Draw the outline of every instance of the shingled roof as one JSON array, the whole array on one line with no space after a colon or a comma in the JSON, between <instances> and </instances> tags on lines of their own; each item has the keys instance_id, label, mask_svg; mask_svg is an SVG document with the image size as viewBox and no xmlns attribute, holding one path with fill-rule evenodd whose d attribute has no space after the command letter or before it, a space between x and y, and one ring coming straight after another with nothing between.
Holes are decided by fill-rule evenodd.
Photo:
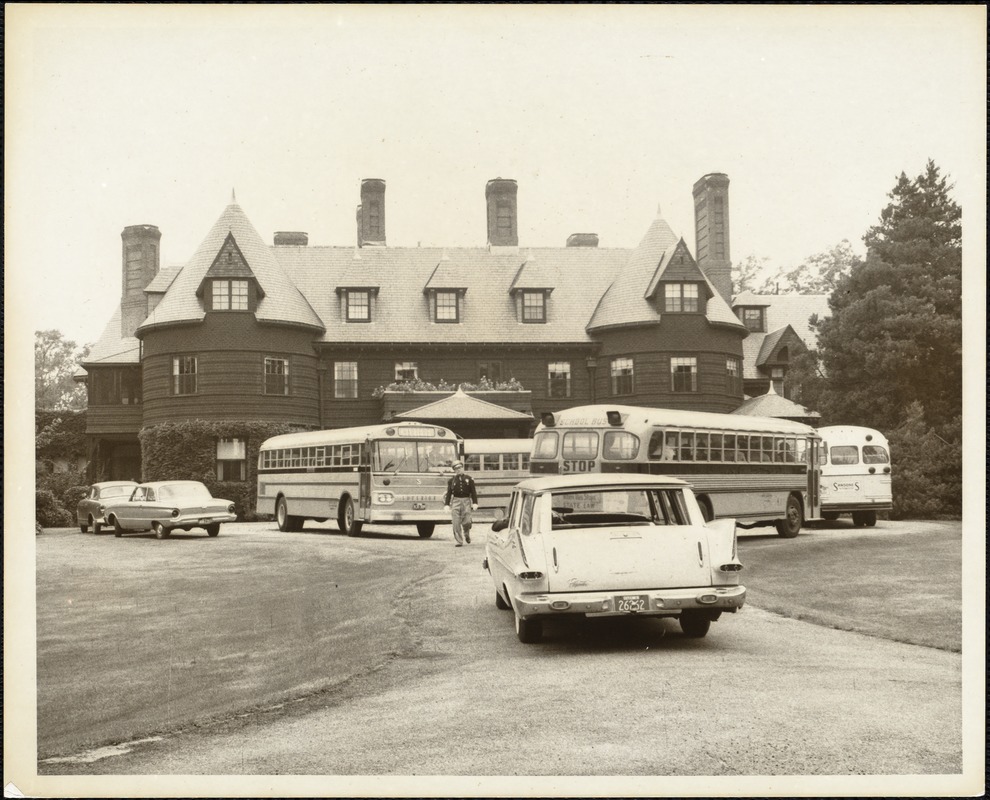
<instances>
[{"instance_id":1,"label":"shingled roof","mask_svg":"<svg viewBox=\"0 0 990 800\"><path fill-rule=\"evenodd\" d=\"M461 420L506 420L517 421L524 420L533 421L533 416L470 396L459 388L452 395L404 412L396 413L394 417L398 419Z\"/></svg>"},{"instance_id":2,"label":"shingled roof","mask_svg":"<svg viewBox=\"0 0 990 800\"><path fill-rule=\"evenodd\" d=\"M192 257L170 284L161 301L138 328L139 333L157 325L191 321L201 321L205 316L205 310L197 291L229 235L233 239L262 290L263 295L259 301L254 314L259 321L281 322L303 325L322 331L323 326L319 317L273 255L271 246L265 244L238 204L230 203L216 222Z\"/></svg>"},{"instance_id":3,"label":"shingled roof","mask_svg":"<svg viewBox=\"0 0 990 800\"><path fill-rule=\"evenodd\" d=\"M818 412L809 411L803 406L778 395L771 384L770 389L766 394L748 399L731 413L738 415L757 417L768 417L796 421L811 424L821 416Z\"/></svg>"},{"instance_id":4,"label":"shingled roof","mask_svg":"<svg viewBox=\"0 0 990 800\"><path fill-rule=\"evenodd\" d=\"M655 323L661 318L658 308L648 299L656 289L680 241L666 221L658 215L598 303L587 327L588 331L611 327ZM708 279L699 271L699 276L706 283L708 298L705 315L711 321L741 328L741 323Z\"/></svg>"},{"instance_id":5,"label":"shingled roof","mask_svg":"<svg viewBox=\"0 0 990 800\"><path fill-rule=\"evenodd\" d=\"M756 367L764 362L770 352L790 328L809 350L817 346L817 338L810 326L810 319L814 314L821 318L829 315L828 295L802 295L798 294L778 295L760 295L750 292L745 292L735 297L732 306L734 310L743 307L761 307L765 309L766 332L753 332L742 342L744 370L743 379L754 379L763 377Z\"/></svg>"}]
</instances>

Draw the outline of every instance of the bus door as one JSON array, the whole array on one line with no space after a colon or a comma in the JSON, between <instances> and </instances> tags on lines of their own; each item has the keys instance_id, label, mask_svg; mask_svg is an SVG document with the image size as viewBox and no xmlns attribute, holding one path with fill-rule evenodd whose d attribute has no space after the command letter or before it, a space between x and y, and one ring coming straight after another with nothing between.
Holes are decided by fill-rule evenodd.
<instances>
[{"instance_id":1,"label":"bus door","mask_svg":"<svg viewBox=\"0 0 990 800\"><path fill-rule=\"evenodd\" d=\"M821 470L820 459L823 442L817 438L813 438L808 441L807 456L807 501L808 507L805 511L805 517L815 519L821 517L821 503L820 488Z\"/></svg>"},{"instance_id":2,"label":"bus door","mask_svg":"<svg viewBox=\"0 0 990 800\"><path fill-rule=\"evenodd\" d=\"M369 519L370 514L372 487L371 483L372 469L372 462L371 443L366 441L362 444L359 465L359 517L365 520Z\"/></svg>"}]
</instances>

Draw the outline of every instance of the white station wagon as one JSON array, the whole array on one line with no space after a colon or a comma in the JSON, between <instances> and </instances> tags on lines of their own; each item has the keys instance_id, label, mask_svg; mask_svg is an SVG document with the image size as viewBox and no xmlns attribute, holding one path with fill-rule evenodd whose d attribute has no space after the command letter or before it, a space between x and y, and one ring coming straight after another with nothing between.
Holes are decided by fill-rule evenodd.
<instances>
[{"instance_id":1,"label":"white station wagon","mask_svg":"<svg viewBox=\"0 0 990 800\"><path fill-rule=\"evenodd\" d=\"M517 636L524 644L540 641L544 619L555 615L578 614L590 617L640 615L676 617L685 636L702 638L722 612L734 612L744 605L746 590L738 581L742 566L737 557L735 520L724 519L706 523L691 489L681 480L656 475L586 474L526 479L515 486L506 515L493 524L488 538L484 565L494 581L496 607L514 611Z\"/></svg>"}]
</instances>

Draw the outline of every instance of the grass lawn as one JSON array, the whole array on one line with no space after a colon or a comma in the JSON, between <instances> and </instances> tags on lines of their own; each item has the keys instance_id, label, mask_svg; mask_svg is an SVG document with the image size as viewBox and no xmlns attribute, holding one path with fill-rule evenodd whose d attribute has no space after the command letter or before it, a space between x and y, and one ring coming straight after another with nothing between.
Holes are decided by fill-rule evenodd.
<instances>
[{"instance_id":1,"label":"grass lawn","mask_svg":"<svg viewBox=\"0 0 990 800\"><path fill-rule=\"evenodd\" d=\"M817 529L788 541L772 535L739 538L739 555L745 567L742 578L748 589L747 603L786 616L844 630L855 631L892 640L961 652L962 625L961 568L961 525L957 522L900 523L912 525L912 532L883 534L884 521L866 533L849 528ZM847 541L836 543L835 536Z\"/></svg>"}]
</instances>

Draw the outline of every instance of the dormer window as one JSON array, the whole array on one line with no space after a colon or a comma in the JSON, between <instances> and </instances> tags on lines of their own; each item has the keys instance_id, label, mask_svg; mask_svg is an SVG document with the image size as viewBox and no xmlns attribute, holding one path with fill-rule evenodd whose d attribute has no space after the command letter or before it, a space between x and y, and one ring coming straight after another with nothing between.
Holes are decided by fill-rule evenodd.
<instances>
[{"instance_id":1,"label":"dormer window","mask_svg":"<svg viewBox=\"0 0 990 800\"><path fill-rule=\"evenodd\" d=\"M216 311L223 310L249 310L249 301L248 280L241 280L213 279L212 284L212 310Z\"/></svg>"},{"instance_id":2,"label":"dormer window","mask_svg":"<svg viewBox=\"0 0 990 800\"><path fill-rule=\"evenodd\" d=\"M764 309L763 307L743 307L741 310L741 319L746 328L752 332L766 332Z\"/></svg>"},{"instance_id":3,"label":"dormer window","mask_svg":"<svg viewBox=\"0 0 990 800\"><path fill-rule=\"evenodd\" d=\"M341 315L347 323L368 323L373 321L375 300L378 291L378 287L338 287L336 291L341 301Z\"/></svg>"},{"instance_id":4,"label":"dormer window","mask_svg":"<svg viewBox=\"0 0 990 800\"><path fill-rule=\"evenodd\" d=\"M547 293L541 290L525 290L521 292L522 304L522 322L527 323L545 323L547 319L546 310L546 301Z\"/></svg>"},{"instance_id":5,"label":"dormer window","mask_svg":"<svg viewBox=\"0 0 990 800\"><path fill-rule=\"evenodd\" d=\"M700 309L698 283L665 283L664 288L664 312L669 313L697 313Z\"/></svg>"},{"instance_id":6,"label":"dormer window","mask_svg":"<svg viewBox=\"0 0 990 800\"><path fill-rule=\"evenodd\" d=\"M462 321L462 305L466 289L448 288L437 289L429 288L425 292L429 295L430 315L433 322L455 324Z\"/></svg>"}]
</instances>

